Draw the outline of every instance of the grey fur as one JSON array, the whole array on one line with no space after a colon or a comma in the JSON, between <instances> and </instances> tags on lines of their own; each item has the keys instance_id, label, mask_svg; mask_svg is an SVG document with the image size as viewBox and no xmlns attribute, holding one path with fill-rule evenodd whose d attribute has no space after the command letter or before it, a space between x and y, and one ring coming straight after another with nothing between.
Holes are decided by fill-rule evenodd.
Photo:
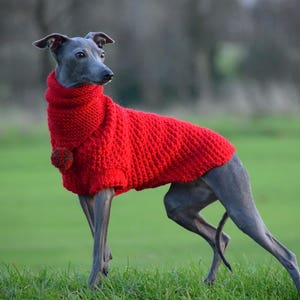
<instances>
[{"instance_id":1,"label":"grey fur","mask_svg":"<svg viewBox=\"0 0 300 300\"><path fill-rule=\"evenodd\" d=\"M57 64L56 71L56 78L64 87L75 87L86 83L91 84L98 84L102 85L105 84L111 80L113 76L113 72L104 64L105 54L103 48L105 44L114 42L109 36L103 33L89 33L85 38L79 37L70 38L64 35L56 33L51 34L33 43L37 48L49 48Z\"/></svg>"}]
</instances>

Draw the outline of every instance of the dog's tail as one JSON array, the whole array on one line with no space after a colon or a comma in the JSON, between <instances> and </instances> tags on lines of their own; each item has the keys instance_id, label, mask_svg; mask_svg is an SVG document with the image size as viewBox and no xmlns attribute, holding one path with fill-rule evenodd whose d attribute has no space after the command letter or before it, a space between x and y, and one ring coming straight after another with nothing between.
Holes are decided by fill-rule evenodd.
<instances>
[{"instance_id":1,"label":"dog's tail","mask_svg":"<svg viewBox=\"0 0 300 300\"><path fill-rule=\"evenodd\" d=\"M225 225L227 218L228 220L228 216L227 212L225 212L220 221L216 231L216 247L219 254L226 267L232 272L232 270L231 266L225 258L220 246L220 239L224 225Z\"/></svg>"}]
</instances>

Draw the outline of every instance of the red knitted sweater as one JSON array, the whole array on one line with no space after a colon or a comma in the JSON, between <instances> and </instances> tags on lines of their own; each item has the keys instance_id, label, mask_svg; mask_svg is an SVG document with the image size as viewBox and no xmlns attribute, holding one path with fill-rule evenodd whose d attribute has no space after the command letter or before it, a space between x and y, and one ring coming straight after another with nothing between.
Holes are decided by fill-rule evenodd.
<instances>
[{"instance_id":1,"label":"red knitted sweater","mask_svg":"<svg viewBox=\"0 0 300 300\"><path fill-rule=\"evenodd\" d=\"M220 135L208 129L171 118L129 109L121 107L110 98L103 94L103 87L96 85L86 85L75 88L65 88L57 82L54 70L48 77L48 88L46 92L46 99L48 103L48 123L53 153L52 163L59 168L62 175L64 187L77 194L88 194L93 195L104 188L113 187L117 195L131 189L139 190L158 186L173 182L189 182L195 180L212 168L223 164L231 158L234 152L234 146ZM60 155L64 155L59 164Z\"/></svg>"}]
</instances>

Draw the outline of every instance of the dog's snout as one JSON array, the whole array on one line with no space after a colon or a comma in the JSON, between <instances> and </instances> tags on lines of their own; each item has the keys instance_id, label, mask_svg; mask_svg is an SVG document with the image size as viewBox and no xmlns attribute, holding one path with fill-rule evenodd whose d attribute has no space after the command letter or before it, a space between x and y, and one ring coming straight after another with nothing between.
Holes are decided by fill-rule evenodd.
<instances>
[{"instance_id":1,"label":"dog's snout","mask_svg":"<svg viewBox=\"0 0 300 300\"><path fill-rule=\"evenodd\" d=\"M111 81L114 75L113 72L109 69L108 69L104 71L102 75L102 84L103 84L107 83Z\"/></svg>"}]
</instances>

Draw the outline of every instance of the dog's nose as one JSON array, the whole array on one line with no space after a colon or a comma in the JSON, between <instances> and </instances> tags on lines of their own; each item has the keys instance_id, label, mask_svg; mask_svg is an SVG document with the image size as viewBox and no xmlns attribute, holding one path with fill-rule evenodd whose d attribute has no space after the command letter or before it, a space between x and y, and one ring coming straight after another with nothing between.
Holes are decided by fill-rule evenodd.
<instances>
[{"instance_id":1,"label":"dog's nose","mask_svg":"<svg viewBox=\"0 0 300 300\"><path fill-rule=\"evenodd\" d=\"M114 74L112 72L107 74L106 73L103 77L103 81L105 82L108 82L109 81L113 78Z\"/></svg>"},{"instance_id":2,"label":"dog's nose","mask_svg":"<svg viewBox=\"0 0 300 300\"><path fill-rule=\"evenodd\" d=\"M114 75L112 71L108 68L104 68L106 69L102 72L102 84L103 84L107 83L111 81Z\"/></svg>"}]
</instances>

